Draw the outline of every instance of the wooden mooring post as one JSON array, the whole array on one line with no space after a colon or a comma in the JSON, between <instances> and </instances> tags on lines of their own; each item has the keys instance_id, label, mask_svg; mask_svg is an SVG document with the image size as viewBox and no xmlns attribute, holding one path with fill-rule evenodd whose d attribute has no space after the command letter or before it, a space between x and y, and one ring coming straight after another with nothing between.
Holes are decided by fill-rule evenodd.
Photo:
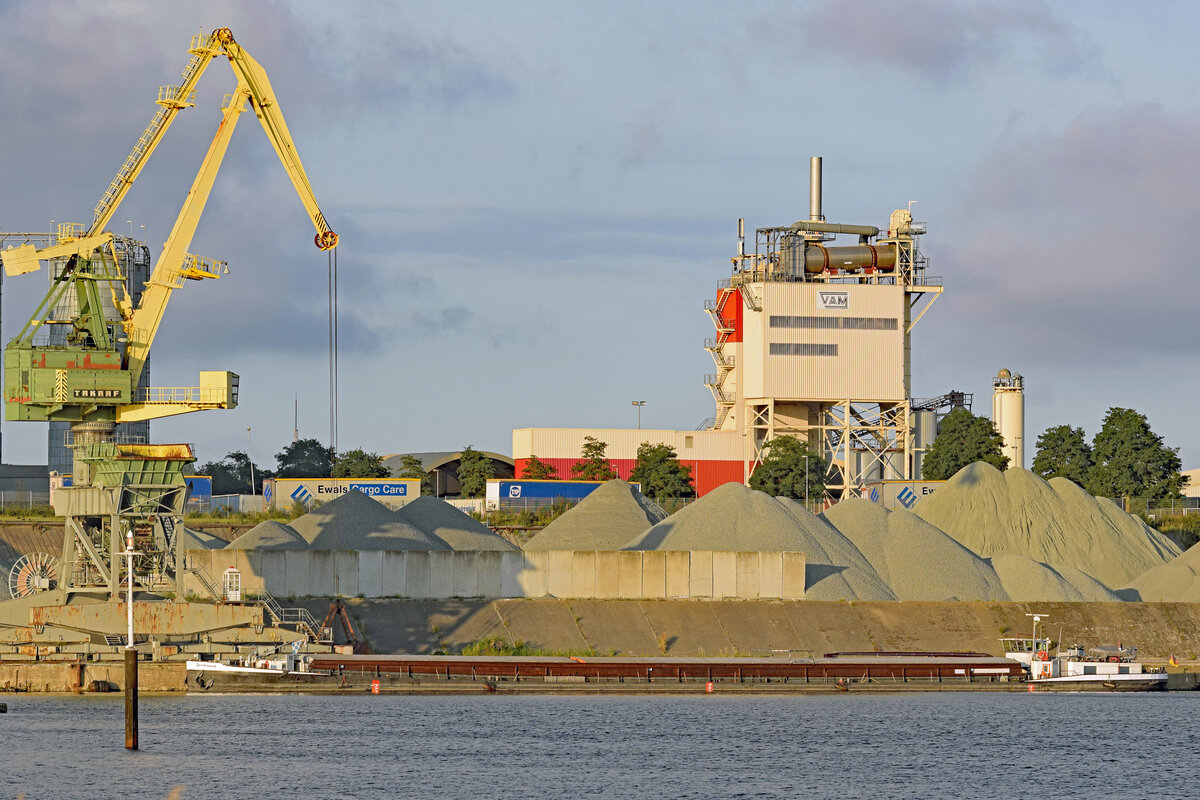
<instances>
[{"instance_id":1,"label":"wooden mooring post","mask_svg":"<svg viewBox=\"0 0 1200 800\"><path fill-rule=\"evenodd\" d=\"M133 648L127 648L124 653L125 661L125 673L124 677L125 689L125 749L130 750L138 750L138 651Z\"/></svg>"}]
</instances>

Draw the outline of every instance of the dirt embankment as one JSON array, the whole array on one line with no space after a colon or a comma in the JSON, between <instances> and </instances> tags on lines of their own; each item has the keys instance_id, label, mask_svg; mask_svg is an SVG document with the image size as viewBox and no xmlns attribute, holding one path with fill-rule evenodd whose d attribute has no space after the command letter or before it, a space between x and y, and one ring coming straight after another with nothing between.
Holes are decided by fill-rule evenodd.
<instances>
[{"instance_id":1,"label":"dirt embankment","mask_svg":"<svg viewBox=\"0 0 1200 800\"><path fill-rule=\"evenodd\" d=\"M1141 658L1164 660L1173 655L1188 662L1200 658L1200 603L843 602L795 601L590 601L544 599L415 601L417 600L347 600L354 621L377 653L459 652L463 645L493 636L523 641L549 651L624 655L749 656L776 650L821 654L838 651L972 651L1001 655L1000 637L1029 636L1032 613L1046 614L1044 634L1067 643L1138 645ZM311 600L304 603L320 620L328 607L328 601Z\"/></svg>"}]
</instances>

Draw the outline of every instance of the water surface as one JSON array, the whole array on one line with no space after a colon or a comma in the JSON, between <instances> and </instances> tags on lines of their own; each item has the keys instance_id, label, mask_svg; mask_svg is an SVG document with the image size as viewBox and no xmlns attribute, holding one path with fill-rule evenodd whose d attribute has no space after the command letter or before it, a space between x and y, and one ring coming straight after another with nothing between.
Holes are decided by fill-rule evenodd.
<instances>
[{"instance_id":1,"label":"water surface","mask_svg":"<svg viewBox=\"0 0 1200 800\"><path fill-rule=\"evenodd\" d=\"M0 717L5 785L0 796L39 798L165 798L173 786L184 785L183 798L453 798L460 800L527 798L946 798L1192 798L1200 795L1195 749L1200 731L1200 693L1097 695L933 693L916 695L832 695L789 697L614 697L208 696L141 699L141 751L124 751L121 697L2 696L10 711Z\"/></svg>"}]
</instances>

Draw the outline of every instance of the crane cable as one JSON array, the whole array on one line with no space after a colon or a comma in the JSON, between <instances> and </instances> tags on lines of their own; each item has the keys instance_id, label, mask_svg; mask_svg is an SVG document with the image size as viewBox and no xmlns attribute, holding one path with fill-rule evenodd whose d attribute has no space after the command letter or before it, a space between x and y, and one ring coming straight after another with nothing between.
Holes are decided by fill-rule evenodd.
<instances>
[{"instance_id":1,"label":"crane cable","mask_svg":"<svg viewBox=\"0 0 1200 800\"><path fill-rule=\"evenodd\" d=\"M338 331L337 308L337 247L328 250L328 275L329 309L328 331L329 337L329 444L331 455L336 455L337 450L338 396Z\"/></svg>"}]
</instances>

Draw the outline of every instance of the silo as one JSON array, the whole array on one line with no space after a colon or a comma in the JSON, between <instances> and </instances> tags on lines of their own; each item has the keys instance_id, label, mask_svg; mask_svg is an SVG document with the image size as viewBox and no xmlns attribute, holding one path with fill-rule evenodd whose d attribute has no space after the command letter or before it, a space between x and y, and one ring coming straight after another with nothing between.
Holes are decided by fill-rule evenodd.
<instances>
[{"instance_id":1,"label":"silo","mask_svg":"<svg viewBox=\"0 0 1200 800\"><path fill-rule=\"evenodd\" d=\"M912 420L914 441L912 474L915 479L920 480L922 476L923 460L925 454L932 445L937 435L937 416L935 411L931 409L920 409L912 412Z\"/></svg>"},{"instance_id":2,"label":"silo","mask_svg":"<svg viewBox=\"0 0 1200 800\"><path fill-rule=\"evenodd\" d=\"M993 381L993 422L1004 441L1002 451L1009 459L1009 468L1025 468L1024 455L1024 411L1023 378L1007 369L1002 369Z\"/></svg>"}]
</instances>

